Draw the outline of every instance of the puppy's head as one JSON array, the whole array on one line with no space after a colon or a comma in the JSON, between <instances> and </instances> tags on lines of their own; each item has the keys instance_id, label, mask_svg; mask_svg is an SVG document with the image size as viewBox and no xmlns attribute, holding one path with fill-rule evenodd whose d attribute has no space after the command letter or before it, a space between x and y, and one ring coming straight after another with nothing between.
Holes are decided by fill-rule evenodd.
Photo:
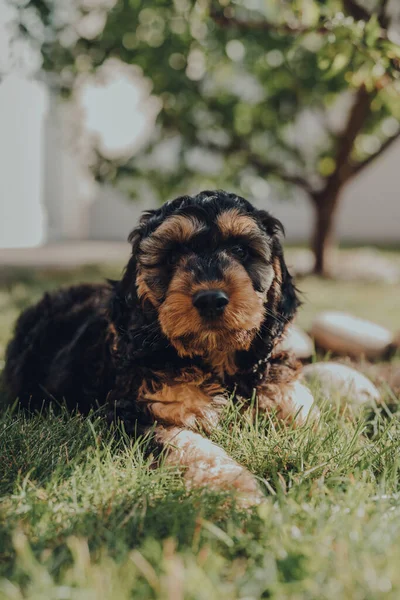
<instances>
[{"instance_id":1,"label":"puppy's head","mask_svg":"<svg viewBox=\"0 0 400 600\"><path fill-rule=\"evenodd\" d=\"M163 333L181 356L207 355L216 351L227 352L248 350L266 321L275 318L277 323L282 324L276 331L282 331L283 325L292 318L297 307L296 294L284 262L279 236L283 226L266 212L257 210L247 201L233 194L218 192L203 192L196 196L179 198L157 210L146 212L139 225L129 236L134 250L125 276L135 288L135 292L144 309L156 315Z\"/></svg>"}]
</instances>

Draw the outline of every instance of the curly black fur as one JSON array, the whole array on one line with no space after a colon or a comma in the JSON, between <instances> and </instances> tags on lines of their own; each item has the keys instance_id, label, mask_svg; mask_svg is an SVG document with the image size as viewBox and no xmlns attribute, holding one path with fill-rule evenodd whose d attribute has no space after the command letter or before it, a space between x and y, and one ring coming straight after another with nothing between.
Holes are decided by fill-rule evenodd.
<instances>
[{"instance_id":1,"label":"curly black fur","mask_svg":"<svg viewBox=\"0 0 400 600\"><path fill-rule=\"evenodd\" d=\"M176 214L196 216L200 221L212 225L219 214L233 208L253 218L268 237L272 256L279 260L282 276L280 301L273 313L267 312L265 319L249 350L236 352L237 371L236 375L223 377L223 387L229 391L236 389L243 397L249 397L259 382L267 377L272 352L287 323L293 318L298 305L298 301L292 279L285 265L279 235L283 228L280 223L265 211L258 211L246 200L233 194L220 191L201 193L194 197L185 196L167 203L157 210L146 211L129 237L132 248L132 255L121 280L99 285L79 285L47 294L35 305L25 311L18 320L14 336L7 349L4 379L10 398L31 409L39 409L50 400L65 401L68 407L86 413L93 407L108 403L110 416L121 418L129 431L152 424L153 418L146 404L137 403L138 390L143 380L157 380L162 372L164 381L172 381L183 372L195 368L205 372L213 370L204 356L181 357L161 330L156 309L150 302L139 302L137 287L137 264L141 257L141 242L148 237L169 217ZM158 276L157 284L168 293L169 271L167 267ZM202 243L205 252L209 243L205 238ZM215 380L221 381L221 374L215 374ZM204 251L199 246L198 255ZM254 286L258 285L254 274Z\"/></svg>"}]
</instances>

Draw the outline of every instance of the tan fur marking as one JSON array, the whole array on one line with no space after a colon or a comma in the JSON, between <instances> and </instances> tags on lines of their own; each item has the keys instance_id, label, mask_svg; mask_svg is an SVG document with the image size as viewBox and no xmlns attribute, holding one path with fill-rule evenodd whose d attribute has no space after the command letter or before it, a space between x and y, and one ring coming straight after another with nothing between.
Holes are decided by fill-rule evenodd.
<instances>
[{"instance_id":1,"label":"tan fur marking","mask_svg":"<svg viewBox=\"0 0 400 600\"><path fill-rule=\"evenodd\" d=\"M208 357L208 361L212 367L214 372L223 380L225 374L230 375L234 375L237 371L237 366L235 362L235 352L218 351L214 351L209 353Z\"/></svg>"},{"instance_id":2,"label":"tan fur marking","mask_svg":"<svg viewBox=\"0 0 400 600\"><path fill-rule=\"evenodd\" d=\"M155 307L159 306L159 301L155 294L153 290L150 289L146 282L145 276L145 272L140 272L137 277L136 280L138 298L139 298L142 304L147 300Z\"/></svg>"},{"instance_id":3,"label":"tan fur marking","mask_svg":"<svg viewBox=\"0 0 400 600\"><path fill-rule=\"evenodd\" d=\"M114 324L110 323L108 327L108 336L110 345L112 352L116 352L117 350L117 332Z\"/></svg>"},{"instance_id":4,"label":"tan fur marking","mask_svg":"<svg viewBox=\"0 0 400 600\"><path fill-rule=\"evenodd\" d=\"M171 236L174 241L185 242L189 240L194 235L202 230L205 226L199 220L194 217L189 216L173 215L160 224L155 233L159 236L169 239Z\"/></svg>"},{"instance_id":5,"label":"tan fur marking","mask_svg":"<svg viewBox=\"0 0 400 600\"><path fill-rule=\"evenodd\" d=\"M207 488L211 489L237 492L239 501L244 508L259 504L262 500L263 496L256 479L247 469L237 463L221 448L199 434L191 431L174 428L165 429L160 427L156 432L157 441L167 447L166 463L175 466L184 467L184 479L188 488Z\"/></svg>"},{"instance_id":6,"label":"tan fur marking","mask_svg":"<svg viewBox=\"0 0 400 600\"><path fill-rule=\"evenodd\" d=\"M270 287L267 294L268 304L269 310L276 311L279 302L281 298L282 273L279 259L275 257L272 264L274 273L274 278ZM279 341L279 339L276 340Z\"/></svg>"},{"instance_id":7,"label":"tan fur marking","mask_svg":"<svg viewBox=\"0 0 400 600\"><path fill-rule=\"evenodd\" d=\"M159 319L163 332L171 341L180 355L192 356L196 354L207 356L214 356L217 369L221 364L221 352L227 356L225 364L232 363L228 355L239 349L248 349L264 317L264 299L262 294L255 292L245 268L238 264L226 270L224 274L224 281L206 282L194 285L190 274L178 271L172 279L166 301L160 306ZM230 301L218 324L208 328L193 305L192 298L195 293L204 289L222 289L228 294Z\"/></svg>"},{"instance_id":8,"label":"tan fur marking","mask_svg":"<svg viewBox=\"0 0 400 600\"><path fill-rule=\"evenodd\" d=\"M243 215L236 209L232 209L221 214L216 220L223 238L227 239L231 237L245 237L250 246L265 260L270 260L270 249L266 242L266 237L257 224L250 216Z\"/></svg>"},{"instance_id":9,"label":"tan fur marking","mask_svg":"<svg viewBox=\"0 0 400 600\"><path fill-rule=\"evenodd\" d=\"M218 216L217 220L217 224L224 238L239 236L249 236L255 233L259 234L259 228L256 222L252 218L242 214L238 209L231 209Z\"/></svg>"},{"instance_id":10,"label":"tan fur marking","mask_svg":"<svg viewBox=\"0 0 400 600\"><path fill-rule=\"evenodd\" d=\"M220 411L226 400L222 395L225 391L220 385L209 381L209 375L201 374L195 370L190 370L190 372L175 379L173 383L162 383L157 384L144 381L138 391L138 401L148 403L148 407L155 420L166 424L194 428L199 424L206 429L217 425Z\"/></svg>"},{"instance_id":11,"label":"tan fur marking","mask_svg":"<svg viewBox=\"0 0 400 600\"><path fill-rule=\"evenodd\" d=\"M151 256L156 252L163 248L165 242L172 241L180 243L184 243L190 240L195 234L200 232L205 227L197 218L177 215L173 215L160 224L153 234L142 242L140 247L144 254Z\"/></svg>"},{"instance_id":12,"label":"tan fur marking","mask_svg":"<svg viewBox=\"0 0 400 600\"><path fill-rule=\"evenodd\" d=\"M275 277L279 285L279 287L282 283L282 272L280 263L279 258L275 257L273 260L273 270L274 268Z\"/></svg>"}]
</instances>

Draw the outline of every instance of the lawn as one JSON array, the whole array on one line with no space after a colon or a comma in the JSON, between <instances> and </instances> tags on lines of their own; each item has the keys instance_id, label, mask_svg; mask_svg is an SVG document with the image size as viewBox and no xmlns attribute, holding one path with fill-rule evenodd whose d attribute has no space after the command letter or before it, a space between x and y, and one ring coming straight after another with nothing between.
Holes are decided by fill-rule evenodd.
<instances>
[{"instance_id":1,"label":"lawn","mask_svg":"<svg viewBox=\"0 0 400 600\"><path fill-rule=\"evenodd\" d=\"M266 502L253 512L242 512L230 496L207 492L188 493L184 490L179 473L164 466L155 471L141 449L146 440L136 443L121 436L115 437L95 415L88 419L64 414L26 419L23 415L2 410L0 444L0 599L61 600L114 600L158 598L167 600L259 599L398 599L400 595L400 515L399 456L400 425L395 396L387 388L383 390L388 406L381 414L365 413L355 416L350 410L340 413L328 404L321 391L317 397L322 416L316 427L307 426L294 430L283 430L275 423L259 418L255 424L239 417L233 404L226 412L223 427L214 433L214 439L265 482ZM307 278L300 282L304 303L298 322L308 328L314 313L323 308L347 309L400 331L399 286L355 283L336 283ZM61 284L117 275L119 268L101 269L93 267L70 272L4 272L0 285L0 361L16 315L46 290Z\"/></svg>"}]
</instances>

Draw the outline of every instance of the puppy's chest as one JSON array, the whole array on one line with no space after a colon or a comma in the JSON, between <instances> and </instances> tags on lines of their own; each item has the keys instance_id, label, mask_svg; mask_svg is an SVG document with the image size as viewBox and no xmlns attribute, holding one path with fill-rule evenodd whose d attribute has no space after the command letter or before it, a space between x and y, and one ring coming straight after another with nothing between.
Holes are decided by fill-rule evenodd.
<instances>
[{"instance_id":1,"label":"puppy's chest","mask_svg":"<svg viewBox=\"0 0 400 600\"><path fill-rule=\"evenodd\" d=\"M186 370L169 377L164 373L154 373L154 377L144 379L138 391L138 402L143 405L156 421L169 425L193 428L199 425L205 428L216 425L221 411L228 401L229 394L223 383L217 377L196 368Z\"/></svg>"}]
</instances>

